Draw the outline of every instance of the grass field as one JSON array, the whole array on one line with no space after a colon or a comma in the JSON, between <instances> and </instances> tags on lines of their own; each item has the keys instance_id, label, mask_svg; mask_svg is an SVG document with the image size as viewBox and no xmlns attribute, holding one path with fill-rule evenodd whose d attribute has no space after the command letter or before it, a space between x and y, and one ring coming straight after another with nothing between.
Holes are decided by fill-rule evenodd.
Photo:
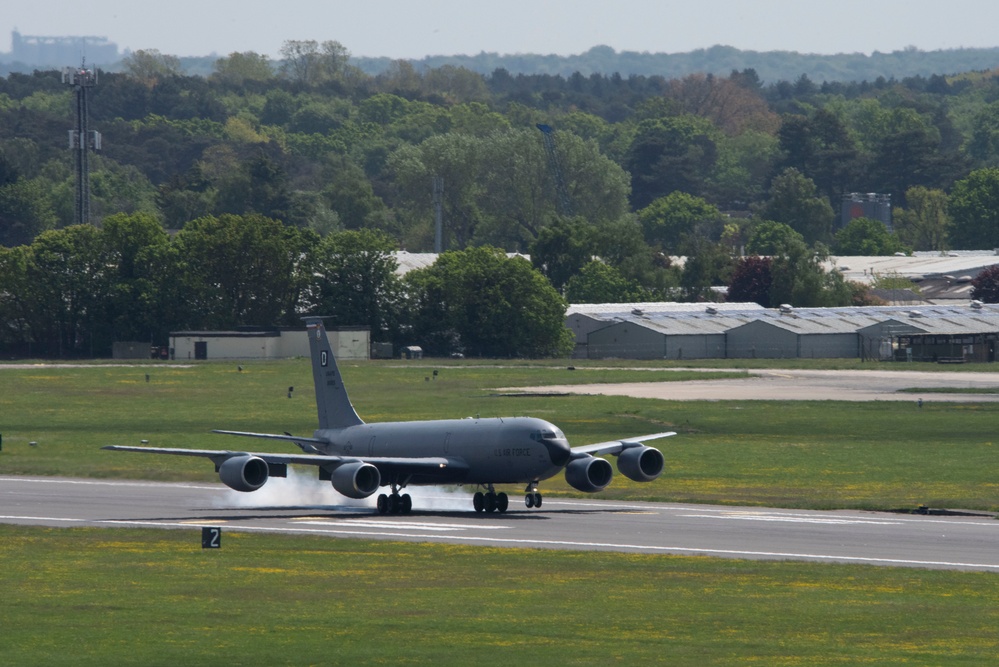
<instances>
[{"instance_id":1,"label":"grass field","mask_svg":"<svg viewBox=\"0 0 999 667\"><path fill-rule=\"evenodd\" d=\"M679 402L599 396L503 396L493 388L591 382L658 381L731 377L731 372L657 371L533 365L470 364L439 366L410 366L396 362L356 362L342 368L355 407L367 421L455 417L529 415L545 418L561 426L574 445L673 428L680 435L660 443L667 458L667 472L653 484L636 484L619 475L601 496L609 498L820 508L900 509L926 506L999 511L999 482L995 475L998 404L925 404L920 410L914 401L866 403L832 402ZM153 458L101 451L101 445L148 443L160 446L281 449L280 444L210 434L211 428L311 434L316 422L310 365L302 359L285 361L236 363L208 363L183 367L79 367L63 369L36 366L0 371L0 409L4 448L0 455L0 472L19 474L68 475L176 480L217 480L208 462L181 458ZM573 492L560 476L543 484L544 493L555 495Z\"/></svg>"},{"instance_id":2,"label":"grass field","mask_svg":"<svg viewBox=\"0 0 999 667\"><path fill-rule=\"evenodd\" d=\"M999 577L992 574L795 563L736 561L691 557L497 549L227 533L221 550L203 551L195 531L49 529L0 526L0 620L0 663L9 665L358 664L709 665L993 665L999 650L995 628L999 620Z\"/></svg>"}]
</instances>

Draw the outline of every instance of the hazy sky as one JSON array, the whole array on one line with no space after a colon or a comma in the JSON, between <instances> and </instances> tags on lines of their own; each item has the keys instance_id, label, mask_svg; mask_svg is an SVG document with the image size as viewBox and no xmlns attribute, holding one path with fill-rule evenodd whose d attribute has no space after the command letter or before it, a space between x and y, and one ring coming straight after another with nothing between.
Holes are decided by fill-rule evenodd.
<instances>
[{"instance_id":1,"label":"hazy sky","mask_svg":"<svg viewBox=\"0 0 999 667\"><path fill-rule=\"evenodd\" d=\"M156 49L172 55L223 55L236 51L254 51L276 57L283 41L291 39L340 40L353 55L419 58L428 55L474 54L480 52L573 54L601 44L621 50L675 53L720 44L761 51L786 50L813 53L892 51L912 45L922 49L999 46L999 1L995 0L346 0L173 0L156 3L140 0L5 0L0 16L0 51L10 51L9 33L15 28L25 35L63 36L82 35L104 36L123 49Z\"/></svg>"}]
</instances>

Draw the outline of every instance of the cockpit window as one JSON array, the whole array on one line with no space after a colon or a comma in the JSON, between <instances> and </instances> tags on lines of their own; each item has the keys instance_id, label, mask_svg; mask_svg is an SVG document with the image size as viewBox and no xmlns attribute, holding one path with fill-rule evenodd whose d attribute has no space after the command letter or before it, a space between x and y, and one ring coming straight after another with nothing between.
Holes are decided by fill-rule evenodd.
<instances>
[{"instance_id":1,"label":"cockpit window","mask_svg":"<svg viewBox=\"0 0 999 667\"><path fill-rule=\"evenodd\" d=\"M559 439L564 439L563 433L559 430L551 431L553 430L546 430L542 431L533 431L530 436L532 440L539 442L544 440Z\"/></svg>"}]
</instances>

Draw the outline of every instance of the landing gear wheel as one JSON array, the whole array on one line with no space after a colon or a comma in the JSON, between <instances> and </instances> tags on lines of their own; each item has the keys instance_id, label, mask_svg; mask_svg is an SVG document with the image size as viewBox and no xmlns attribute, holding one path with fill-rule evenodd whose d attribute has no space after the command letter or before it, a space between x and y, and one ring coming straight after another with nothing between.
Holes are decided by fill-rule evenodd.
<instances>
[{"instance_id":1,"label":"landing gear wheel","mask_svg":"<svg viewBox=\"0 0 999 667\"><path fill-rule=\"evenodd\" d=\"M484 494L481 492L476 492L473 496L473 506L476 512L482 512L484 509Z\"/></svg>"},{"instance_id":2,"label":"landing gear wheel","mask_svg":"<svg viewBox=\"0 0 999 667\"><path fill-rule=\"evenodd\" d=\"M389 503L387 494L380 494L377 499L377 503L376 506L379 514L386 514L388 511L388 505Z\"/></svg>"},{"instance_id":3,"label":"landing gear wheel","mask_svg":"<svg viewBox=\"0 0 999 667\"><path fill-rule=\"evenodd\" d=\"M405 514L409 514L412 510L412 497L408 494L404 494L401 496L400 509L400 513Z\"/></svg>"},{"instance_id":4,"label":"landing gear wheel","mask_svg":"<svg viewBox=\"0 0 999 667\"><path fill-rule=\"evenodd\" d=\"M501 513L503 513L507 511L509 504L509 499L506 493L502 492L496 495L496 510Z\"/></svg>"},{"instance_id":5,"label":"landing gear wheel","mask_svg":"<svg viewBox=\"0 0 999 667\"><path fill-rule=\"evenodd\" d=\"M525 503L526 507L530 509L534 506L534 494L528 492L525 496Z\"/></svg>"},{"instance_id":6,"label":"landing gear wheel","mask_svg":"<svg viewBox=\"0 0 999 667\"><path fill-rule=\"evenodd\" d=\"M537 492L533 494L534 498L534 504L536 508L541 508L542 504L542 495L538 492Z\"/></svg>"},{"instance_id":7,"label":"landing gear wheel","mask_svg":"<svg viewBox=\"0 0 999 667\"><path fill-rule=\"evenodd\" d=\"M398 494L393 493L389 496L388 501L388 512L391 514L398 514L400 510L401 500Z\"/></svg>"},{"instance_id":8,"label":"landing gear wheel","mask_svg":"<svg viewBox=\"0 0 999 667\"><path fill-rule=\"evenodd\" d=\"M494 493L491 492L484 495L484 510L488 513L494 512L497 508L497 499Z\"/></svg>"}]
</instances>

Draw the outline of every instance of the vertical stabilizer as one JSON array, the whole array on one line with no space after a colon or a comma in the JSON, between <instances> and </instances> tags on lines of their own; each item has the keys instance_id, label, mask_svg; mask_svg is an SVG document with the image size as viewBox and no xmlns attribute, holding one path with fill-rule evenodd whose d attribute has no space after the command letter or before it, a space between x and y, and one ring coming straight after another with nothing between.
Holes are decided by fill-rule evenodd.
<instances>
[{"instance_id":1,"label":"vertical stabilizer","mask_svg":"<svg viewBox=\"0 0 999 667\"><path fill-rule=\"evenodd\" d=\"M351 404L345 388L321 317L305 317L309 341L320 429L338 429L363 423Z\"/></svg>"}]
</instances>

